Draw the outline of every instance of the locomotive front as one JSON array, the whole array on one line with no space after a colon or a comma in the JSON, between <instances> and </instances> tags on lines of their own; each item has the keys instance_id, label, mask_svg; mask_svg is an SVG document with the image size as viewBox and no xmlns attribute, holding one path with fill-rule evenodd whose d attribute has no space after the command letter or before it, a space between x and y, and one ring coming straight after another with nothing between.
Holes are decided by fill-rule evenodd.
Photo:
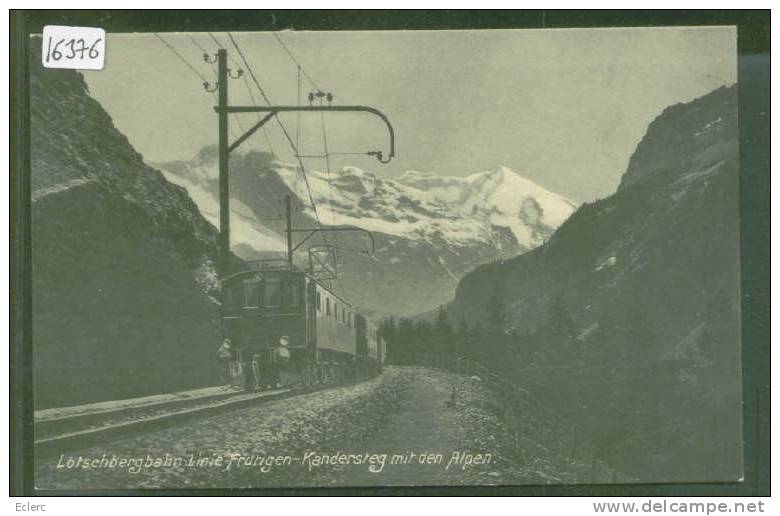
<instances>
[{"instance_id":1,"label":"locomotive front","mask_svg":"<svg viewBox=\"0 0 780 516\"><path fill-rule=\"evenodd\" d=\"M306 279L301 272L293 270L242 271L225 279L222 284L222 320L224 336L230 340L237 355L236 360L254 360L262 363L289 362L287 370L292 373L299 372L307 360L314 354L313 330L308 327L307 304L304 296Z\"/></svg>"}]
</instances>

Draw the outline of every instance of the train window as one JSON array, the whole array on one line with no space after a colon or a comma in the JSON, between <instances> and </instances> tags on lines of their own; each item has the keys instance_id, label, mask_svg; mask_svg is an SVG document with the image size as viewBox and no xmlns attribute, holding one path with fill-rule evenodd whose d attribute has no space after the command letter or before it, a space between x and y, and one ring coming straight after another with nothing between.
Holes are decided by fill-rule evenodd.
<instances>
[{"instance_id":1,"label":"train window","mask_svg":"<svg viewBox=\"0 0 780 516\"><path fill-rule=\"evenodd\" d=\"M298 282L294 282L290 284L291 289L290 304L292 306L298 306L300 303L300 291L299 287Z\"/></svg>"},{"instance_id":2,"label":"train window","mask_svg":"<svg viewBox=\"0 0 780 516\"><path fill-rule=\"evenodd\" d=\"M244 308L256 308L259 306L260 288L260 282L253 280L248 280L243 282L244 290Z\"/></svg>"},{"instance_id":3,"label":"train window","mask_svg":"<svg viewBox=\"0 0 780 516\"><path fill-rule=\"evenodd\" d=\"M297 281L285 281L283 284L282 299L282 303L286 306L292 306L294 307L299 305L299 293Z\"/></svg>"},{"instance_id":4,"label":"train window","mask_svg":"<svg viewBox=\"0 0 780 516\"><path fill-rule=\"evenodd\" d=\"M230 287L223 287L222 306L226 309L231 309L235 308L235 302L233 294L233 289Z\"/></svg>"},{"instance_id":5,"label":"train window","mask_svg":"<svg viewBox=\"0 0 780 516\"><path fill-rule=\"evenodd\" d=\"M321 295L319 291L317 291L316 294L316 308L318 312L321 312Z\"/></svg>"},{"instance_id":6,"label":"train window","mask_svg":"<svg viewBox=\"0 0 780 516\"><path fill-rule=\"evenodd\" d=\"M338 312L339 314L338 307L338 303L334 301L334 317L337 321L338 319Z\"/></svg>"},{"instance_id":7,"label":"train window","mask_svg":"<svg viewBox=\"0 0 780 516\"><path fill-rule=\"evenodd\" d=\"M326 298L326 315L330 315L331 311L330 298Z\"/></svg>"},{"instance_id":8,"label":"train window","mask_svg":"<svg viewBox=\"0 0 780 516\"><path fill-rule=\"evenodd\" d=\"M264 298L264 306L271 307L280 306L281 302L281 286L280 279L276 278L272 278L265 281Z\"/></svg>"}]
</instances>

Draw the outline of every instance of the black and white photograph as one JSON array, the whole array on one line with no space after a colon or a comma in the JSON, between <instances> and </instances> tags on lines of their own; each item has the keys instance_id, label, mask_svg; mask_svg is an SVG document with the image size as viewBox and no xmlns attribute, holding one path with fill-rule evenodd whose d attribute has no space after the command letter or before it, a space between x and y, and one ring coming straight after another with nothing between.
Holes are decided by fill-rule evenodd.
<instances>
[{"instance_id":1,"label":"black and white photograph","mask_svg":"<svg viewBox=\"0 0 780 516\"><path fill-rule=\"evenodd\" d=\"M66 27L28 36L33 454L33 489L52 492L426 486L555 486L741 482L745 479L743 358L740 197L740 116L744 70L765 73L770 55L739 59L737 26L689 26L428 30L325 30L102 32L70 37Z\"/></svg>"}]
</instances>

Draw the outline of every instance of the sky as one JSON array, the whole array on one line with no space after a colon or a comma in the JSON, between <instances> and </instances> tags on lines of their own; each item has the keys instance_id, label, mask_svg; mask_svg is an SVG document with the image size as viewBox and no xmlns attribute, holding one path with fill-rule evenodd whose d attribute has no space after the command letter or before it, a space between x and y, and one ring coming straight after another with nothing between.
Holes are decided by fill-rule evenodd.
<instances>
[{"instance_id":1,"label":"sky","mask_svg":"<svg viewBox=\"0 0 780 516\"><path fill-rule=\"evenodd\" d=\"M303 105L314 88L334 94L334 105L369 105L386 113L396 131L396 158L386 166L367 156L333 156L329 164L332 171L349 164L384 177L398 177L407 169L461 177L503 165L553 191L580 202L606 197L615 191L634 150L652 120L670 105L695 99L719 87L736 83L736 29L732 27L686 28L438 31L383 31L283 32L277 33L314 85L301 73L300 88ZM109 34L104 70L83 72L91 92L113 118L116 125L149 163L191 159L203 146L217 144L217 120L214 97L203 89L201 77L213 82L215 73L202 57L202 48L214 54L218 45L207 33L177 34L167 33L161 35L197 73L152 34ZM330 153L388 150L388 138L384 125L370 114L282 115L282 121L303 155L322 155L326 141ZM286 105L298 103L298 67L272 33L234 33L234 37L271 102ZM293 162L295 156L278 123L268 123L265 135L258 132L239 149L272 150L281 160ZM259 102L261 97L251 79L229 80L229 98L232 105L251 105L248 87ZM257 114L231 115L231 141L254 123ZM227 50L234 68L246 68L224 32L213 34ZM328 164L319 158L304 161L310 169L325 171Z\"/></svg>"}]
</instances>

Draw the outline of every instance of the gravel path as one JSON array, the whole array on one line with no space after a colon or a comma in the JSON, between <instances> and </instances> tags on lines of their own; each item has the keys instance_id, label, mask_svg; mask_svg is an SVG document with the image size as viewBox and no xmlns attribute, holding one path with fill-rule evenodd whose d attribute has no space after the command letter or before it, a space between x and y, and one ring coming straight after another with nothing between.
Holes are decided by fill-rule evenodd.
<instances>
[{"instance_id":1,"label":"gravel path","mask_svg":"<svg viewBox=\"0 0 780 516\"><path fill-rule=\"evenodd\" d=\"M38 460L36 464L36 486L40 489L101 489L324 486L501 484L522 482L525 473L514 459L505 458L508 432L501 420L501 410L492 395L480 382L464 376L424 369L388 367L380 377L363 383L316 392L225 413L181 427L171 428L81 451ZM457 396L452 404L453 386Z\"/></svg>"}]
</instances>

